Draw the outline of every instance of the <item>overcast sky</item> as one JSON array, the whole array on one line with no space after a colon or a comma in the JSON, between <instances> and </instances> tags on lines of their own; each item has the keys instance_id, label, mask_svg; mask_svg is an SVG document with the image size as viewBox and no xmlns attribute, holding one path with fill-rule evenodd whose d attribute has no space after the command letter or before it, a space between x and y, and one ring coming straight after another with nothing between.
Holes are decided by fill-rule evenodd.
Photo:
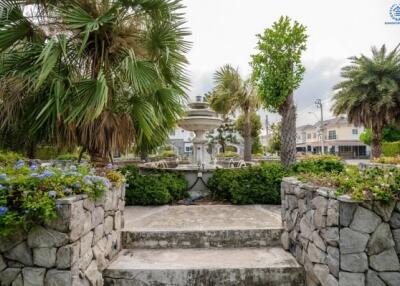
<instances>
[{"instance_id":1,"label":"overcast sky","mask_svg":"<svg viewBox=\"0 0 400 286\"><path fill-rule=\"evenodd\" d=\"M314 123L316 119L315 115L308 113L316 111L313 103L316 98L325 99L326 118L330 117L329 110L330 102L329 98L332 94L332 86L340 80L340 68L348 62L347 58L362 53L370 54L370 46L386 44L390 48L394 48L400 41L400 25L386 25L384 21L390 21L389 8L400 0L338 0L332 1L318 0L183 0L186 7L188 26L192 33L190 39L193 43L193 47L188 56L190 62L189 69L191 75L192 85L190 96L201 95L210 90L213 85L212 76L214 71L221 66L228 63L239 68L243 76L247 77L251 72L249 64L251 54L254 54L257 41L255 34L261 33L282 15L286 15L307 26L308 41L307 48L303 58L303 62L306 68L306 73L300 88L295 93L295 99L298 109L298 125ZM271 121L276 121L278 116L270 115Z\"/></svg>"}]
</instances>

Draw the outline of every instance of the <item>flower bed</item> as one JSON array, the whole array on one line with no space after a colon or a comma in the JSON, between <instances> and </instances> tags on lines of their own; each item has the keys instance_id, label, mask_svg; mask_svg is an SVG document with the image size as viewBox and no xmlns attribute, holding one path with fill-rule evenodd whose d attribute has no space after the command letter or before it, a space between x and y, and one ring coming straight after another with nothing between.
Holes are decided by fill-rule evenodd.
<instances>
[{"instance_id":1,"label":"flower bed","mask_svg":"<svg viewBox=\"0 0 400 286\"><path fill-rule=\"evenodd\" d=\"M282 241L283 246L290 251L305 268L307 279L307 285L351 285L355 286L376 285L398 285L400 278L400 201L394 198L384 202L376 200L354 200L348 195L340 195L341 191L337 192L336 188L329 188L308 184L300 181L296 178L284 178L281 187L283 228ZM375 192L371 186L383 183L378 181L381 173L375 173L365 178L365 173L361 171L360 175L348 174L341 179L345 182L350 182L341 184L349 195L359 194L361 189L370 190L374 195L382 192L392 194L391 190ZM384 173L382 180L385 188L390 188L385 184L396 176L386 177ZM375 169L371 172L379 171Z\"/></svg>"},{"instance_id":2,"label":"flower bed","mask_svg":"<svg viewBox=\"0 0 400 286\"><path fill-rule=\"evenodd\" d=\"M120 235L119 231L123 226L123 219L125 188L123 177L116 172L111 170L102 171L101 176L96 175L95 171L86 166L77 166L59 167L30 165L23 161L19 161L15 164L7 162L0 167L1 198L0 227L2 236L0 236L0 285L104 285L101 272L108 266L109 262L120 250Z\"/></svg>"},{"instance_id":3,"label":"flower bed","mask_svg":"<svg viewBox=\"0 0 400 286\"><path fill-rule=\"evenodd\" d=\"M112 182L120 186L123 182L123 177L110 169L105 172L105 177L96 175L95 169L91 169L87 166L72 166L59 167L31 165L20 159L15 163L7 161L2 163L0 167L0 235L9 235L20 229L28 231L36 224L43 224L56 217L58 206L55 199L68 197L81 194L85 194L90 198L95 199L101 196L111 188Z\"/></svg>"}]
</instances>

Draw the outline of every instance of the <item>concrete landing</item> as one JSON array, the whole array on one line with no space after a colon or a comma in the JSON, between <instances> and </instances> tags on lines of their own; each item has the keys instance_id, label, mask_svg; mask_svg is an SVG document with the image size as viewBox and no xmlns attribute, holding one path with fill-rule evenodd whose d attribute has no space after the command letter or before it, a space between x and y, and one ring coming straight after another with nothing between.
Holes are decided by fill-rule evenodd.
<instances>
[{"instance_id":1,"label":"concrete landing","mask_svg":"<svg viewBox=\"0 0 400 286\"><path fill-rule=\"evenodd\" d=\"M144 231L161 231L166 230L170 231L195 230L224 230L282 228L280 210L280 206L270 205L246 205L242 206L224 205L192 205L190 206L172 206L150 207L126 207L124 212L125 220L125 230Z\"/></svg>"},{"instance_id":2,"label":"concrete landing","mask_svg":"<svg viewBox=\"0 0 400 286\"><path fill-rule=\"evenodd\" d=\"M205 206L172 206L147 208L141 207L126 208L125 217L125 228L122 232L122 247L126 249L141 248L153 249L166 248L207 248L212 247L219 248L262 247L279 245L282 231L280 211L276 206L255 205L251 206L213 205Z\"/></svg>"},{"instance_id":3,"label":"concrete landing","mask_svg":"<svg viewBox=\"0 0 400 286\"><path fill-rule=\"evenodd\" d=\"M300 286L304 285L303 269L290 254L278 247L271 248L199 249L134 250L123 250L103 274L106 285L123 286L133 285L137 286L146 285L173 285L177 286L184 285L190 286L207 285L236 285L251 286L255 285L286 286Z\"/></svg>"}]
</instances>

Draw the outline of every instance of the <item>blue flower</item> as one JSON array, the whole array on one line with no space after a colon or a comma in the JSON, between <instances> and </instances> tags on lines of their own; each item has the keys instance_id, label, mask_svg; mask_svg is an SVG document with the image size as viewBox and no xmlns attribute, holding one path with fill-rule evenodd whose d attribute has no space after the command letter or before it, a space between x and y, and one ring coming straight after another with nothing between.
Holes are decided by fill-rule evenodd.
<instances>
[{"instance_id":1,"label":"blue flower","mask_svg":"<svg viewBox=\"0 0 400 286\"><path fill-rule=\"evenodd\" d=\"M50 177L54 176L54 173L48 170L44 170L43 174L42 172L43 177Z\"/></svg>"},{"instance_id":2,"label":"blue flower","mask_svg":"<svg viewBox=\"0 0 400 286\"><path fill-rule=\"evenodd\" d=\"M71 171L77 171L77 167L75 165L71 165L70 168Z\"/></svg>"},{"instance_id":3,"label":"blue flower","mask_svg":"<svg viewBox=\"0 0 400 286\"><path fill-rule=\"evenodd\" d=\"M16 163L16 164L14 168L14 169L18 170L22 168L25 164L26 163L22 160L18 160Z\"/></svg>"},{"instance_id":4,"label":"blue flower","mask_svg":"<svg viewBox=\"0 0 400 286\"><path fill-rule=\"evenodd\" d=\"M57 194L56 191L49 191L48 194L49 197L52 198L56 198Z\"/></svg>"},{"instance_id":5,"label":"blue flower","mask_svg":"<svg viewBox=\"0 0 400 286\"><path fill-rule=\"evenodd\" d=\"M0 209L0 216L1 216L5 215L8 211L8 208L4 206L1 206Z\"/></svg>"},{"instance_id":6,"label":"blue flower","mask_svg":"<svg viewBox=\"0 0 400 286\"><path fill-rule=\"evenodd\" d=\"M4 185L0 184L0 190L5 190L6 188Z\"/></svg>"},{"instance_id":7,"label":"blue flower","mask_svg":"<svg viewBox=\"0 0 400 286\"><path fill-rule=\"evenodd\" d=\"M7 177L8 176L4 173L2 174L0 174L0 179L6 179Z\"/></svg>"},{"instance_id":8,"label":"blue flower","mask_svg":"<svg viewBox=\"0 0 400 286\"><path fill-rule=\"evenodd\" d=\"M41 176L37 173L31 173L31 175L29 176L36 178L34 177L39 177Z\"/></svg>"},{"instance_id":9,"label":"blue flower","mask_svg":"<svg viewBox=\"0 0 400 286\"><path fill-rule=\"evenodd\" d=\"M33 171L37 170L38 168L38 166L34 164L33 163L30 167L30 170Z\"/></svg>"}]
</instances>

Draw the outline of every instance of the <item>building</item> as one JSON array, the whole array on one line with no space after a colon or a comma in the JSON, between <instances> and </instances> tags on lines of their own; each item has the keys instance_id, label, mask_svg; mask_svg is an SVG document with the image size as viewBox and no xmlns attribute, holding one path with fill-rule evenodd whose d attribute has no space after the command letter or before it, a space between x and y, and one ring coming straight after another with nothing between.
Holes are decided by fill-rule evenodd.
<instances>
[{"instance_id":1,"label":"building","mask_svg":"<svg viewBox=\"0 0 400 286\"><path fill-rule=\"evenodd\" d=\"M176 128L170 132L169 137L167 144L170 147L175 151L175 153L181 156L189 156L192 154L193 146L192 140L194 137L194 133L192 132L187 131L181 128L178 127Z\"/></svg>"},{"instance_id":2,"label":"building","mask_svg":"<svg viewBox=\"0 0 400 286\"><path fill-rule=\"evenodd\" d=\"M364 131L364 127L357 127L348 123L347 118L342 116L327 120L323 122L323 128L324 132L323 137L324 139L322 143L321 125L320 122L313 125L305 125L297 127L296 147L298 152L307 153L321 153L323 144L325 153L326 154L334 154L347 159L356 158L369 158L370 154L370 148L359 140L359 135Z\"/></svg>"}]
</instances>

